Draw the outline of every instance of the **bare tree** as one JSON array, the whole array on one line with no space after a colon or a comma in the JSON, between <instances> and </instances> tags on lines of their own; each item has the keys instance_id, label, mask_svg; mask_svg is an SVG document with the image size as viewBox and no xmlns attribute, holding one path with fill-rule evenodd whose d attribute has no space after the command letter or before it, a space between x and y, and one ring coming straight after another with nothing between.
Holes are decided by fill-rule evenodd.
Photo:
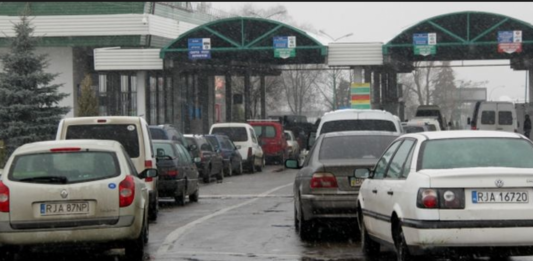
<instances>
[{"instance_id":1,"label":"bare tree","mask_svg":"<svg viewBox=\"0 0 533 261\"><path fill-rule=\"evenodd\" d=\"M317 100L317 86L318 80L322 73L320 70L305 70L308 69L316 69L321 67L318 65L311 65L300 64L296 65L291 65L287 66L289 70L284 71L283 76L283 84L282 84L286 97L288 105L293 114L301 115L304 110L316 107L315 103Z\"/></svg>"}]
</instances>

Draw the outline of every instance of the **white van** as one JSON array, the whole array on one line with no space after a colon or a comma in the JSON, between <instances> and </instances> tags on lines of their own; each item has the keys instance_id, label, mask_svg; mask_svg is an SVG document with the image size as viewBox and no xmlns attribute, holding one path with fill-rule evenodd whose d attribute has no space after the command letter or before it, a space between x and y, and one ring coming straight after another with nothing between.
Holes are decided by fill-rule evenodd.
<instances>
[{"instance_id":1,"label":"white van","mask_svg":"<svg viewBox=\"0 0 533 261\"><path fill-rule=\"evenodd\" d=\"M228 136L232 142L233 141L242 157L243 165L245 165L249 172L253 173L255 170L262 171L265 165L265 159L263 151L253 128L250 124L244 123L217 123L212 125L209 134L222 134Z\"/></svg>"},{"instance_id":2,"label":"white van","mask_svg":"<svg viewBox=\"0 0 533 261\"><path fill-rule=\"evenodd\" d=\"M468 119L468 123L471 127L472 130L492 130L512 132L517 132L518 126L516 111L513 102L500 102L478 101L474 107L473 117Z\"/></svg>"},{"instance_id":3,"label":"white van","mask_svg":"<svg viewBox=\"0 0 533 261\"><path fill-rule=\"evenodd\" d=\"M121 143L134 164L136 171L140 173L148 168L156 168L156 161L152 146L152 141L147 122L141 117L119 116L99 116L95 117L83 117L67 118L60 121L56 137L56 140L83 139L114 140ZM156 221L158 213L158 193L157 185L158 177L144 179L149 190L150 202L149 218Z\"/></svg>"},{"instance_id":4,"label":"white van","mask_svg":"<svg viewBox=\"0 0 533 261\"><path fill-rule=\"evenodd\" d=\"M382 131L388 131L400 135L402 134L401 122L399 118L389 112L381 110L344 109L342 110L338 110L326 113L321 118L316 135L317 139L322 134L331 132L348 131L367 131L371 130Z\"/></svg>"}]
</instances>

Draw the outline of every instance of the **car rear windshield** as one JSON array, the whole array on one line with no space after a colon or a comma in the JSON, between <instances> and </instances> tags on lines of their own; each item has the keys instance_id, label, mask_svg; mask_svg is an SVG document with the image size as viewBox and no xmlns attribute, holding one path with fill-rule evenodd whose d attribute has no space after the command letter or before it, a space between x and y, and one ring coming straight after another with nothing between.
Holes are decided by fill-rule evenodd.
<instances>
[{"instance_id":1,"label":"car rear windshield","mask_svg":"<svg viewBox=\"0 0 533 261\"><path fill-rule=\"evenodd\" d=\"M499 111L498 114L498 124L501 125L512 125L513 122L512 113L511 111Z\"/></svg>"},{"instance_id":2,"label":"car rear windshield","mask_svg":"<svg viewBox=\"0 0 533 261\"><path fill-rule=\"evenodd\" d=\"M276 129L274 128L276 127L263 125L264 126L253 126L257 136L260 137L271 138L275 138L276 136Z\"/></svg>"},{"instance_id":3,"label":"car rear windshield","mask_svg":"<svg viewBox=\"0 0 533 261\"><path fill-rule=\"evenodd\" d=\"M176 158L177 156L174 150L173 149L173 144L171 143L161 143L153 142L153 146L154 150L156 153L157 157L171 156L172 158Z\"/></svg>"},{"instance_id":4,"label":"car rear windshield","mask_svg":"<svg viewBox=\"0 0 533 261\"><path fill-rule=\"evenodd\" d=\"M403 128L406 134L407 133L412 133L423 132L425 131L423 127L419 126L403 126Z\"/></svg>"},{"instance_id":5,"label":"car rear windshield","mask_svg":"<svg viewBox=\"0 0 533 261\"><path fill-rule=\"evenodd\" d=\"M214 148L218 148L219 146L219 144L217 138L213 136L206 136L205 138Z\"/></svg>"},{"instance_id":6,"label":"car rear windshield","mask_svg":"<svg viewBox=\"0 0 533 261\"><path fill-rule=\"evenodd\" d=\"M53 153L29 154L16 156L10 169L8 178L13 181L43 183L57 183L66 184L111 178L120 175L120 167L115 153L109 152L81 151L83 152Z\"/></svg>"},{"instance_id":7,"label":"car rear windshield","mask_svg":"<svg viewBox=\"0 0 533 261\"><path fill-rule=\"evenodd\" d=\"M494 125L495 123L495 112L493 111L482 111L481 118L481 124L486 125Z\"/></svg>"},{"instance_id":8,"label":"car rear windshield","mask_svg":"<svg viewBox=\"0 0 533 261\"><path fill-rule=\"evenodd\" d=\"M378 159L384 151L397 136L360 135L362 136L340 136L324 138L320 148L319 159Z\"/></svg>"},{"instance_id":9,"label":"car rear windshield","mask_svg":"<svg viewBox=\"0 0 533 261\"><path fill-rule=\"evenodd\" d=\"M228 136L232 141L237 142L243 142L248 140L248 136L245 127L217 127L212 129L212 134L220 134Z\"/></svg>"},{"instance_id":10,"label":"car rear windshield","mask_svg":"<svg viewBox=\"0 0 533 261\"><path fill-rule=\"evenodd\" d=\"M152 139L161 140L166 140L168 139L166 131L162 129L158 128L150 128L150 131Z\"/></svg>"},{"instance_id":11,"label":"car rear windshield","mask_svg":"<svg viewBox=\"0 0 533 261\"><path fill-rule=\"evenodd\" d=\"M503 167L526 168L533 168L533 145L528 141L521 139L499 138L459 138L455 139L431 140L425 142L421 154L419 165L419 169L443 169L464 168L487 167Z\"/></svg>"},{"instance_id":12,"label":"car rear windshield","mask_svg":"<svg viewBox=\"0 0 533 261\"><path fill-rule=\"evenodd\" d=\"M132 124L107 124L105 125L76 125L68 126L67 130L66 139L89 139L112 140L120 142L124 147L131 158L136 158L140 156L139 137L137 127Z\"/></svg>"},{"instance_id":13,"label":"car rear windshield","mask_svg":"<svg viewBox=\"0 0 533 261\"><path fill-rule=\"evenodd\" d=\"M428 117L426 116L438 117L440 116L440 112L437 110L418 110L415 116L418 117Z\"/></svg>"},{"instance_id":14,"label":"car rear windshield","mask_svg":"<svg viewBox=\"0 0 533 261\"><path fill-rule=\"evenodd\" d=\"M392 121L382 120L339 120L333 121L324 122L320 134L323 134L331 132L350 131L363 131L370 130L383 131L398 132L395 125Z\"/></svg>"}]
</instances>

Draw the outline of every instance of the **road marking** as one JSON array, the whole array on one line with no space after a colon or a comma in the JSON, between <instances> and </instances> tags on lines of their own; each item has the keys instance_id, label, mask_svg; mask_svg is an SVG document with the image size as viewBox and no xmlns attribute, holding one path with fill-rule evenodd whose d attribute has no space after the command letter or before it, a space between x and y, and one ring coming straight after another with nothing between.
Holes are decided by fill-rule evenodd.
<instances>
[{"instance_id":1,"label":"road marking","mask_svg":"<svg viewBox=\"0 0 533 261\"><path fill-rule=\"evenodd\" d=\"M245 198L291 198L293 197L292 193L291 195L286 194L284 195L200 195L200 198L203 199L217 199L232 198L236 198L240 199Z\"/></svg>"},{"instance_id":2,"label":"road marking","mask_svg":"<svg viewBox=\"0 0 533 261\"><path fill-rule=\"evenodd\" d=\"M161 245L158 249L156 253L156 258L160 257L167 253L171 246L184 234L190 229L195 226L203 222L212 218L223 214L234 209L250 204L276 191L292 185L293 183L283 185L272 189L261 194L257 195L257 197L236 205L222 209L209 215L205 216L178 228L170 233L165 239Z\"/></svg>"},{"instance_id":3,"label":"road marking","mask_svg":"<svg viewBox=\"0 0 533 261\"><path fill-rule=\"evenodd\" d=\"M255 253L233 252L209 252L189 251L181 251L177 252L172 252L172 256L180 255L183 256L199 256L206 255L225 256L229 256L252 257L259 257L280 258L285 258L296 259L302 257L302 255L294 254L265 254ZM175 260L174 258L171 260Z\"/></svg>"}]
</instances>

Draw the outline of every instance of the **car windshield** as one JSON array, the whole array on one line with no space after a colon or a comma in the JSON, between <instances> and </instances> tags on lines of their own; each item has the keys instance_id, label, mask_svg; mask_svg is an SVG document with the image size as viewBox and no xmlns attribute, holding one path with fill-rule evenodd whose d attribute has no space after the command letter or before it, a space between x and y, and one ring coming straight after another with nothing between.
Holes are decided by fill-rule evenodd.
<instances>
[{"instance_id":1,"label":"car windshield","mask_svg":"<svg viewBox=\"0 0 533 261\"><path fill-rule=\"evenodd\" d=\"M158 128L154 128L150 127L150 132L152 139L159 140L166 140L168 139L167 134L164 129Z\"/></svg>"},{"instance_id":2,"label":"car windshield","mask_svg":"<svg viewBox=\"0 0 533 261\"><path fill-rule=\"evenodd\" d=\"M163 143L153 142L153 148L155 152L157 157L161 157L170 156L173 158L175 158L177 157L176 153L173 148L173 144L171 143Z\"/></svg>"},{"instance_id":3,"label":"car windshield","mask_svg":"<svg viewBox=\"0 0 533 261\"><path fill-rule=\"evenodd\" d=\"M56 183L67 184L105 179L120 176L120 167L115 153L109 152L98 152L85 151L81 152L45 153L20 155L15 158L8 175L9 180L34 183Z\"/></svg>"},{"instance_id":4,"label":"car windshield","mask_svg":"<svg viewBox=\"0 0 533 261\"><path fill-rule=\"evenodd\" d=\"M124 147L131 158L137 158L140 154L139 137L137 127L131 124L108 124L104 125L72 125L67 127L66 139L89 139L112 140L120 142Z\"/></svg>"},{"instance_id":5,"label":"car windshield","mask_svg":"<svg viewBox=\"0 0 533 261\"><path fill-rule=\"evenodd\" d=\"M533 168L533 145L528 141L521 139L499 138L460 138L456 139L430 140L424 143L423 149L420 158L421 162L420 169L445 169L461 168L494 167L527 168Z\"/></svg>"},{"instance_id":6,"label":"car windshield","mask_svg":"<svg viewBox=\"0 0 533 261\"><path fill-rule=\"evenodd\" d=\"M403 126L403 128L406 134L407 133L412 133L423 132L426 130L421 126L412 126L407 125Z\"/></svg>"},{"instance_id":7,"label":"car windshield","mask_svg":"<svg viewBox=\"0 0 533 261\"><path fill-rule=\"evenodd\" d=\"M205 136L206 139L214 148L218 148L219 147L219 143L216 137L212 136Z\"/></svg>"},{"instance_id":8,"label":"car windshield","mask_svg":"<svg viewBox=\"0 0 533 261\"><path fill-rule=\"evenodd\" d=\"M319 156L319 160L344 159L378 159L384 151L397 136L387 136L367 135L355 136L349 135L351 136L341 136L325 137L322 142L320 149Z\"/></svg>"},{"instance_id":9,"label":"car windshield","mask_svg":"<svg viewBox=\"0 0 533 261\"><path fill-rule=\"evenodd\" d=\"M212 129L212 134L222 134L228 136L232 141L237 142L244 142L248 140L248 137L247 132L245 127L216 127Z\"/></svg>"},{"instance_id":10,"label":"car windshield","mask_svg":"<svg viewBox=\"0 0 533 261\"><path fill-rule=\"evenodd\" d=\"M397 132L396 126L395 126L394 122L386 120L337 120L335 121L328 121L323 124L320 134L331 133L329 132L352 131L365 131L369 130L384 131Z\"/></svg>"}]
</instances>

